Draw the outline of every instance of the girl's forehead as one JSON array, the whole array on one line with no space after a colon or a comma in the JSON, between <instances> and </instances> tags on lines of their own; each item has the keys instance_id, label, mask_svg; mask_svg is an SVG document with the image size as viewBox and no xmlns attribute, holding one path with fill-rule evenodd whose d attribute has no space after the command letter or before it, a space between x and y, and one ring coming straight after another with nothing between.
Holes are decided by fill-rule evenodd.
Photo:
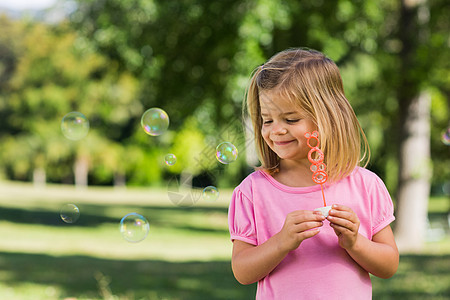
<instances>
[{"instance_id":1,"label":"girl's forehead","mask_svg":"<svg viewBox=\"0 0 450 300\"><path fill-rule=\"evenodd\" d=\"M301 112L300 106L294 104L292 100L286 97L279 93L271 91L265 91L260 93L259 101L262 112L280 113L293 112Z\"/></svg>"}]
</instances>

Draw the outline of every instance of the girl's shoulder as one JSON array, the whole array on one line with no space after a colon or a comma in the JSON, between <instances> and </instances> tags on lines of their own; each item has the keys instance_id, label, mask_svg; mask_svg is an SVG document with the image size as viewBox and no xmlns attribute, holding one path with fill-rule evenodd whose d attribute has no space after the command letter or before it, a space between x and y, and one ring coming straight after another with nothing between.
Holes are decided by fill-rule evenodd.
<instances>
[{"instance_id":1,"label":"girl's shoulder","mask_svg":"<svg viewBox=\"0 0 450 300\"><path fill-rule=\"evenodd\" d=\"M355 168L351 175L352 176L354 176L368 180L381 180L379 176L374 172L370 170L363 167L359 167L359 166Z\"/></svg>"},{"instance_id":2,"label":"girl's shoulder","mask_svg":"<svg viewBox=\"0 0 450 300\"><path fill-rule=\"evenodd\" d=\"M354 170L348 177L343 179L353 182L360 186L364 186L367 188L374 188L385 187L385 185L382 179L374 172L368 169L361 167L357 166Z\"/></svg>"},{"instance_id":3,"label":"girl's shoulder","mask_svg":"<svg viewBox=\"0 0 450 300\"><path fill-rule=\"evenodd\" d=\"M241 182L234 190L237 193L241 193L250 198L253 196L254 191L261 190L264 186L268 186L269 182L267 178L268 175L264 173L264 171L258 169L249 174L248 176L244 178Z\"/></svg>"},{"instance_id":4,"label":"girl's shoulder","mask_svg":"<svg viewBox=\"0 0 450 300\"><path fill-rule=\"evenodd\" d=\"M241 181L239 185L237 185L234 189L232 198L233 200L241 198L246 198L251 199L253 182L256 176L257 178L257 171L254 171L248 175Z\"/></svg>"},{"instance_id":5,"label":"girl's shoulder","mask_svg":"<svg viewBox=\"0 0 450 300\"><path fill-rule=\"evenodd\" d=\"M263 170L255 170L242 180L240 184L235 188L238 189L245 189L243 190L250 188L256 184L262 184L262 182L266 181L266 177Z\"/></svg>"}]
</instances>

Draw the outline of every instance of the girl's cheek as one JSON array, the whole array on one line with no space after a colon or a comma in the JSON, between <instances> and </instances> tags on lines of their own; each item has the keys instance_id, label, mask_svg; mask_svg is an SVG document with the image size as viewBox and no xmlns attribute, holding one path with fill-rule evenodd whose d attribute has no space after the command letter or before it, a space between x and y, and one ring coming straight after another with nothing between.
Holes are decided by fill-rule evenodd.
<instances>
[{"instance_id":1,"label":"girl's cheek","mask_svg":"<svg viewBox=\"0 0 450 300\"><path fill-rule=\"evenodd\" d=\"M269 131L265 128L263 127L261 130L262 137L267 141L269 136Z\"/></svg>"}]
</instances>

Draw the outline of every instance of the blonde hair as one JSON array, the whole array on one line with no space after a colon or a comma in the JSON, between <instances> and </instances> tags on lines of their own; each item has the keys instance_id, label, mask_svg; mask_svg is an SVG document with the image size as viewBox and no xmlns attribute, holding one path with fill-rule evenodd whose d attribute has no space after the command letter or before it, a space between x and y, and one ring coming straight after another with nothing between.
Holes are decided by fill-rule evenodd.
<instances>
[{"instance_id":1,"label":"blonde hair","mask_svg":"<svg viewBox=\"0 0 450 300\"><path fill-rule=\"evenodd\" d=\"M262 168L272 174L278 171L280 158L271 150L262 137L261 129L263 125L259 98L262 91L276 91L282 97L291 101L293 105L305 112L308 118L312 120L318 128L320 143L319 147L325 155L324 161L327 166L329 182L335 182L347 176L359 165L366 166L370 158L370 149L365 135L349 102L345 97L343 85L339 70L334 62L318 51L306 49L288 49L275 55L264 64L254 70L246 94L246 101L247 109L252 121L257 149Z\"/></svg>"}]
</instances>

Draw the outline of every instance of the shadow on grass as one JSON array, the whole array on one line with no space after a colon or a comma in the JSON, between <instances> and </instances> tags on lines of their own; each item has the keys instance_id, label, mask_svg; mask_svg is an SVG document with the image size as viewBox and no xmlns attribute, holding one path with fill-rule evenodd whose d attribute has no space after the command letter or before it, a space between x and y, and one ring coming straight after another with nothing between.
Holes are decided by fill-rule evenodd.
<instances>
[{"instance_id":1,"label":"shadow on grass","mask_svg":"<svg viewBox=\"0 0 450 300\"><path fill-rule=\"evenodd\" d=\"M68 256L56 257L39 254L10 253L0 252L0 270L1 282L10 288L19 290L29 283L39 286L42 295L34 291L35 299L62 299L72 297L80 299L101 299L116 296L117 299L254 299L256 285L243 286L236 282L231 271L230 263L221 261L199 262L170 262L155 260L117 260L96 258L84 256ZM450 255L435 256L427 255L402 255L399 270L395 276L386 280L373 277L373 299L450 299L450 272ZM53 298L47 294L50 288L59 291Z\"/></svg>"},{"instance_id":2,"label":"shadow on grass","mask_svg":"<svg viewBox=\"0 0 450 300\"><path fill-rule=\"evenodd\" d=\"M55 210L0 207L0 220L3 220L14 223L47 225L51 226L92 227L99 226L108 223L118 224L120 221L120 217L115 218L110 216L110 212L104 212L112 206L88 204L83 203L79 205L80 213L80 217L76 223L71 224L67 224L62 221L57 207ZM194 226L185 221L186 214L193 213L197 213L205 215L212 215L221 216L226 219L228 209L219 207L193 207L159 206L142 206L120 205L114 205L114 210L123 212L122 216L131 212L137 212L148 218L152 225L158 225L164 227L170 226L171 228L201 232L219 233L228 233L226 227L221 229L209 227L205 224L202 226ZM180 216L180 218L174 218L174 216Z\"/></svg>"},{"instance_id":3,"label":"shadow on grass","mask_svg":"<svg viewBox=\"0 0 450 300\"><path fill-rule=\"evenodd\" d=\"M62 299L68 297L96 299L102 299L114 295L123 299L253 299L255 294L255 285L247 286L242 286L234 279L229 262L216 261L206 262L188 262L176 263L154 260L113 260L96 258L84 256L70 256L56 257L39 254L8 253L0 252L0 266L2 283L13 289L20 289L24 284L31 283L42 286L42 295L35 294L35 299L52 298L45 292L52 288L59 291L55 298Z\"/></svg>"},{"instance_id":4,"label":"shadow on grass","mask_svg":"<svg viewBox=\"0 0 450 300\"><path fill-rule=\"evenodd\" d=\"M442 299L450 299L450 255L402 255L400 258L400 263L398 271L392 278L388 279L372 278L373 286L373 299L403 299L414 300L431 299L435 300Z\"/></svg>"}]
</instances>

